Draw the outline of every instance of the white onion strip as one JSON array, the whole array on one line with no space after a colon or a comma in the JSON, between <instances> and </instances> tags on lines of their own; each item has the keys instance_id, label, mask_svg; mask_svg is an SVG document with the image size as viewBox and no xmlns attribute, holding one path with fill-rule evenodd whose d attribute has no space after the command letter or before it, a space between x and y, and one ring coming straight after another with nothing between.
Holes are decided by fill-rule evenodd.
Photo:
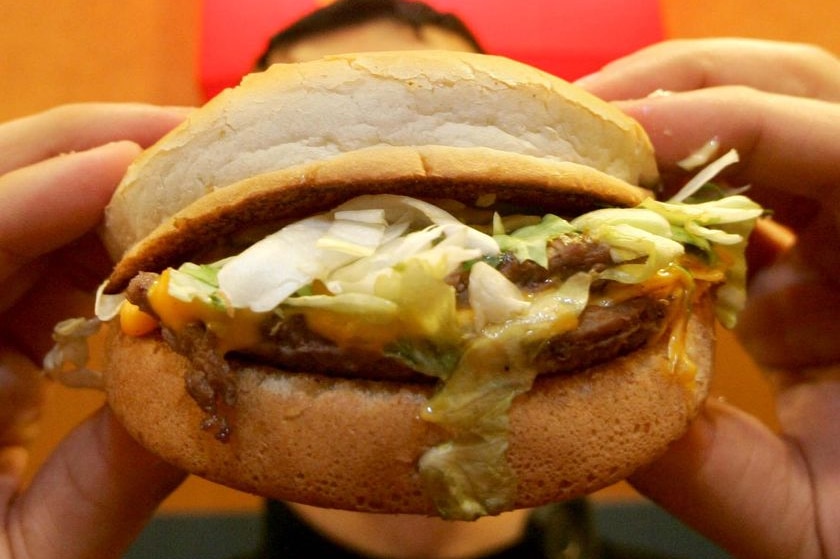
<instances>
[{"instance_id":1,"label":"white onion strip","mask_svg":"<svg viewBox=\"0 0 840 559\"><path fill-rule=\"evenodd\" d=\"M736 149L731 149L725 154L704 168L687 183L673 196L669 200L669 202L682 202L694 194L704 185L716 176L725 168L740 161Z\"/></svg>"}]
</instances>

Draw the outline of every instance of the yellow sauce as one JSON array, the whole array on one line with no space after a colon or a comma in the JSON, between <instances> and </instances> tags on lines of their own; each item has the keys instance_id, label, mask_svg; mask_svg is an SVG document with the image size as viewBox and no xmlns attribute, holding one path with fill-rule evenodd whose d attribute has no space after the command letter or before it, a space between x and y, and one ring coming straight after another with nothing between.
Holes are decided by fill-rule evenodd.
<instances>
[{"instance_id":1,"label":"yellow sauce","mask_svg":"<svg viewBox=\"0 0 840 559\"><path fill-rule=\"evenodd\" d=\"M368 320L363 316L350 315L325 309L302 309L298 311L305 316L307 325L310 330L330 340L342 349L350 347L373 351L380 351L388 344L404 336L406 331L405 325L399 320L378 321Z\"/></svg>"},{"instance_id":2,"label":"yellow sauce","mask_svg":"<svg viewBox=\"0 0 840 559\"><path fill-rule=\"evenodd\" d=\"M126 301L120 307L119 317L121 329L126 335L137 337L143 336L152 332L158 327L158 322L156 318L142 311L138 306Z\"/></svg>"},{"instance_id":3,"label":"yellow sauce","mask_svg":"<svg viewBox=\"0 0 840 559\"><path fill-rule=\"evenodd\" d=\"M256 313L247 309L218 308L196 299L186 302L170 296L168 288L169 271L165 270L149 290L148 300L151 307L160 319L161 324L176 332L183 330L187 325L198 322L204 323L209 331L213 333L219 341L219 348L223 352L254 346L262 339L260 328L268 313Z\"/></svg>"}]
</instances>

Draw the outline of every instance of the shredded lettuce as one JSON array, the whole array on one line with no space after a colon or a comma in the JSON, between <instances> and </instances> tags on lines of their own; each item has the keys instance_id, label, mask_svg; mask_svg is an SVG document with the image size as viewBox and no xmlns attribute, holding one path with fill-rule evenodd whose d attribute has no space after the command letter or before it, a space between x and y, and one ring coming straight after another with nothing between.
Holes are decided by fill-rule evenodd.
<instances>
[{"instance_id":1,"label":"shredded lettuce","mask_svg":"<svg viewBox=\"0 0 840 559\"><path fill-rule=\"evenodd\" d=\"M577 325L577 318L588 302L591 277L584 272L573 276L557 289L541 293L524 309L517 309L505 323L488 325L479 336L469 339L463 348L460 360L439 390L429 401L422 414L423 419L445 427L455 434L452 439L425 452L419 462L419 471L442 516L452 519L470 520L488 514L494 514L506 509L515 497L515 475L505 458L508 442L508 409L516 396L529 390L537 373L530 359L539 344L527 345L531 335L542 340L572 329Z\"/></svg>"},{"instance_id":2,"label":"shredded lettuce","mask_svg":"<svg viewBox=\"0 0 840 559\"><path fill-rule=\"evenodd\" d=\"M284 302L287 306L298 308L314 308L333 311L340 314L357 315L364 315L366 319L379 321L396 319L400 310L395 302L374 295L362 293L342 293L334 295L311 295L291 297Z\"/></svg>"},{"instance_id":3,"label":"shredded lettuce","mask_svg":"<svg viewBox=\"0 0 840 559\"><path fill-rule=\"evenodd\" d=\"M446 380L457 367L461 357L462 350L458 345L435 343L428 340L413 338L399 338L383 346L383 355L400 360L413 370L431 377Z\"/></svg>"},{"instance_id":4,"label":"shredded lettuce","mask_svg":"<svg viewBox=\"0 0 840 559\"><path fill-rule=\"evenodd\" d=\"M433 267L429 262L413 258L378 279L374 289L376 295L395 303L401 310L400 334L408 337L426 339L436 342L449 343L460 341L461 333L457 315L455 292L454 288L442 281L442 269Z\"/></svg>"},{"instance_id":5,"label":"shredded lettuce","mask_svg":"<svg viewBox=\"0 0 840 559\"><path fill-rule=\"evenodd\" d=\"M412 198L394 195L373 195L357 197L329 212L298 221L263 239L241 254L210 265L186 264L170 275L170 295L186 302L197 298L217 308L248 308L262 313L284 306L329 308L343 314L396 312L393 305L406 305L391 293L383 297L382 290L399 291L395 286L412 276L412 289L431 294L436 284L461 269L470 269L469 295L476 331L526 316L535 302L525 300L519 289L487 263L503 252L547 267L549 241L563 235L582 234L609 245L614 265L598 273L596 278L630 284L642 283L662 269L678 264L689 245L701 254L710 266L727 261L726 286L718 299L718 315L729 326L745 301L745 268L743 252L746 238L763 208L740 194L695 204L647 199L634 208L608 208L592 211L568 221L550 213L534 224L534 215L510 221L494 214L491 236L465 224L440 207ZM113 316L121 300L101 297L98 306L101 317ZM415 326L425 320L429 310L420 304L412 311L401 307L400 314L416 313ZM313 294L310 287L318 281L327 291ZM508 232L505 227L516 222L528 224ZM421 276L405 270L425 270Z\"/></svg>"},{"instance_id":6,"label":"shredded lettuce","mask_svg":"<svg viewBox=\"0 0 840 559\"><path fill-rule=\"evenodd\" d=\"M512 252L519 261L531 260L544 267L548 266L547 249L547 244L550 240L574 231L574 227L567 221L555 215L547 214L538 224L521 227L510 234L505 234L501 232L494 234L494 239L498 242L501 252ZM493 230L498 231L502 229L501 220L496 220Z\"/></svg>"},{"instance_id":7,"label":"shredded lettuce","mask_svg":"<svg viewBox=\"0 0 840 559\"><path fill-rule=\"evenodd\" d=\"M590 288L593 277L586 272L579 272L568 279L555 289L548 290L535 294L526 312L519 315L498 326L485 328L484 332L486 336L494 338L509 337L534 341L535 347L545 340L577 327L577 320L589 301Z\"/></svg>"},{"instance_id":8,"label":"shredded lettuce","mask_svg":"<svg viewBox=\"0 0 840 559\"><path fill-rule=\"evenodd\" d=\"M240 254L229 259L218 273L219 286L226 294L228 299L235 308L248 308L256 312L270 311L292 294L325 274L329 270L353 261L355 256L334 249L318 247L318 241L329 231L332 221L328 215L318 215L291 224L251 246Z\"/></svg>"},{"instance_id":9,"label":"shredded lettuce","mask_svg":"<svg viewBox=\"0 0 840 559\"><path fill-rule=\"evenodd\" d=\"M532 365L525 360L515 341L509 338L493 338L481 337L471 341L464 351L457 367L423 409L421 416L424 420L440 425L453 433L452 439L423 453L418 465L420 474L441 515L448 519L470 520L489 514L495 514L507 509L515 497L516 477L505 456L508 444L509 421L507 412L514 398L529 389L536 374Z\"/></svg>"},{"instance_id":10,"label":"shredded lettuce","mask_svg":"<svg viewBox=\"0 0 840 559\"><path fill-rule=\"evenodd\" d=\"M639 206L654 211L666 219L673 226L684 226L691 221L701 225L721 225L751 221L761 216L764 211L757 203L742 195L734 195L714 200L695 204L659 201L652 199L646 199Z\"/></svg>"},{"instance_id":11,"label":"shredded lettuce","mask_svg":"<svg viewBox=\"0 0 840 559\"><path fill-rule=\"evenodd\" d=\"M104 376L99 372L87 368L89 357L88 339L99 331L101 324L100 319L71 318L58 323L53 329L53 340L55 344L44 358L43 364L45 373L51 378L67 386L78 388L91 388L100 389L104 388Z\"/></svg>"},{"instance_id":12,"label":"shredded lettuce","mask_svg":"<svg viewBox=\"0 0 840 559\"><path fill-rule=\"evenodd\" d=\"M225 261L221 261L213 264L198 265L191 263L185 263L177 269L169 269L168 290L169 295L183 302L190 302L196 299L215 309L224 310L228 307L228 303L223 293L219 292L218 277L219 272Z\"/></svg>"},{"instance_id":13,"label":"shredded lettuce","mask_svg":"<svg viewBox=\"0 0 840 559\"><path fill-rule=\"evenodd\" d=\"M675 237L685 244L692 245L702 250L708 262L713 265L721 261L727 264L723 267L725 280L723 285L718 288L715 304L716 318L726 327L731 328L735 326L738 314L746 303L746 266L745 251L748 237L756 221L764 212L762 207L743 195L732 195L720 199L694 204L645 200L641 205L658 213L669 221Z\"/></svg>"},{"instance_id":14,"label":"shredded lettuce","mask_svg":"<svg viewBox=\"0 0 840 559\"><path fill-rule=\"evenodd\" d=\"M573 220L572 224L580 231L594 239L608 244L611 248L611 256L619 265L607 269L600 274L599 278L631 284L641 283L653 276L657 271L676 261L684 252L684 246L672 238L672 230L668 220L655 211L641 207L624 209L607 208L587 213Z\"/></svg>"},{"instance_id":15,"label":"shredded lettuce","mask_svg":"<svg viewBox=\"0 0 840 559\"><path fill-rule=\"evenodd\" d=\"M256 243L224 265L219 273L219 285L233 305L259 312L272 310L303 287L317 280L323 282L334 293L366 289L369 293L379 276L408 259L444 260L448 274L466 261L499 251L498 244L489 236L458 221L454 216L431 204L405 196L392 195L359 196L330 212L305 219L290 225Z\"/></svg>"},{"instance_id":16,"label":"shredded lettuce","mask_svg":"<svg viewBox=\"0 0 840 559\"><path fill-rule=\"evenodd\" d=\"M388 224L385 218L385 211L381 209L368 209L364 210L347 210L333 212L333 222L326 233L316 241L317 248L334 250L353 256L367 256L373 254L382 241Z\"/></svg>"}]
</instances>

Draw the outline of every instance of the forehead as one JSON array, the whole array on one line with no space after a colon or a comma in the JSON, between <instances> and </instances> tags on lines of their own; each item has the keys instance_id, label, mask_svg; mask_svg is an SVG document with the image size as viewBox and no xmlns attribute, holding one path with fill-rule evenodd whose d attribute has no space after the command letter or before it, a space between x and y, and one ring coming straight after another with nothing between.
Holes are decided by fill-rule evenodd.
<instances>
[{"instance_id":1,"label":"forehead","mask_svg":"<svg viewBox=\"0 0 840 559\"><path fill-rule=\"evenodd\" d=\"M474 51L470 42L453 31L434 26L427 25L415 30L411 26L388 19L379 19L346 27L305 38L285 48L272 50L268 58L268 63L287 62L300 62L317 59L326 55L353 52L436 49L466 51Z\"/></svg>"}]
</instances>

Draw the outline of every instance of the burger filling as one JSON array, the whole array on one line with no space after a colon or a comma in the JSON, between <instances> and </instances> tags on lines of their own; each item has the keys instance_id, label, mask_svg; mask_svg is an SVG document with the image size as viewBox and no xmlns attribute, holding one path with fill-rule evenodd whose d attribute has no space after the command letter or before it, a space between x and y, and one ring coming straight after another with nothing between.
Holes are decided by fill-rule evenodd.
<instances>
[{"instance_id":1,"label":"burger filling","mask_svg":"<svg viewBox=\"0 0 840 559\"><path fill-rule=\"evenodd\" d=\"M572 374L630 352L665 334L671 338L673 372L691 382L693 372L681 349L684 320L697 296L714 286L719 320L731 325L744 299L745 264L743 254L746 238L763 209L740 194L698 204L646 200L634 208L605 208L572 218L506 212L488 208L485 199L474 208L448 200L425 201L395 194L357 197L330 211L289 224L238 253L209 263L191 263L136 277L122 296L98 296L97 315L101 321L118 319L128 335L160 335L178 352L188 356L193 367L186 379L187 390L206 413L205 426L223 440L231 436L224 411L236 401L236 366L243 361L274 364L278 369L386 381L434 383L434 393L419 416L451 433L448 441L425 452L418 468L443 517L469 519L506 510L515 499L516 479L506 460L509 404L528 389L539 374Z\"/></svg>"}]
</instances>

